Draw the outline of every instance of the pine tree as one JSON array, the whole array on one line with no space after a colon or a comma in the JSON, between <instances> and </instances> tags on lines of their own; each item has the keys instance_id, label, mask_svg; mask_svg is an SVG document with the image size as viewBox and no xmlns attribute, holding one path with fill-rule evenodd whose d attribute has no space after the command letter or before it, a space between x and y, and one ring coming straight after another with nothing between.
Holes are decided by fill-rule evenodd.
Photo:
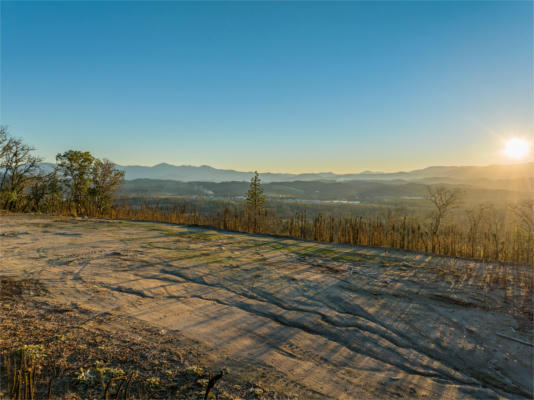
<instances>
[{"instance_id":1,"label":"pine tree","mask_svg":"<svg viewBox=\"0 0 534 400\"><path fill-rule=\"evenodd\" d=\"M263 189L259 175L257 171L255 171L255 176L251 180L250 186L247 194L246 203L246 207L250 222L252 226L252 230L255 232L260 228L260 224L261 220L265 213L265 197Z\"/></svg>"}]
</instances>

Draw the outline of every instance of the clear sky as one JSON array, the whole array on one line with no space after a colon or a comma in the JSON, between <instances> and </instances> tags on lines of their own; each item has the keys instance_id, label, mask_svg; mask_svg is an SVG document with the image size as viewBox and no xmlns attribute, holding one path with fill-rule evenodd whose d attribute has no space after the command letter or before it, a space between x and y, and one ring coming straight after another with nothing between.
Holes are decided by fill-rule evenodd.
<instances>
[{"instance_id":1,"label":"clear sky","mask_svg":"<svg viewBox=\"0 0 534 400\"><path fill-rule=\"evenodd\" d=\"M70 148L90 151L120 164L152 165L163 162L245 170L300 172L357 172L365 169L391 171L437 165L481 165L507 162L502 153L504 139L517 136L532 140L534 132L533 69L533 3L529 1L295 2L164 2L1 1L1 123L8 126L11 133L34 145L49 162L59 153Z\"/></svg>"}]
</instances>

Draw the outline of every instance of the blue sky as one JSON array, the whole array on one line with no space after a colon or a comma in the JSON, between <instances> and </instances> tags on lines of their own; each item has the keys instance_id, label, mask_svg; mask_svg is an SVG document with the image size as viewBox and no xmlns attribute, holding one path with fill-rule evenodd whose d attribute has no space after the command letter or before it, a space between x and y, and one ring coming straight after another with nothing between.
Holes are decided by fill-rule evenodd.
<instances>
[{"instance_id":1,"label":"blue sky","mask_svg":"<svg viewBox=\"0 0 534 400\"><path fill-rule=\"evenodd\" d=\"M151 165L164 162L246 170L300 172L311 171L357 172L365 169L390 171L435 165L503 163L502 141L513 136L533 138L533 3L529 1L383 2L92 2L70 1L57 2L1 1L1 123L8 126L11 133L34 145L48 161L69 148L87 150L121 164Z\"/></svg>"}]
</instances>

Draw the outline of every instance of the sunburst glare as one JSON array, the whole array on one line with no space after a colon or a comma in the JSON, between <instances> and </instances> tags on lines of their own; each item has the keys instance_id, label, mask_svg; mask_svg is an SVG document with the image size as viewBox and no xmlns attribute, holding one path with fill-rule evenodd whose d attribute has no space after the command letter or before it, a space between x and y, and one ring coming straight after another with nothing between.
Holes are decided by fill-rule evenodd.
<instances>
[{"instance_id":1,"label":"sunburst glare","mask_svg":"<svg viewBox=\"0 0 534 400\"><path fill-rule=\"evenodd\" d=\"M527 140L520 138L514 138L507 141L505 145L504 152L505 155L511 158L517 159L521 159L527 156L530 152L530 148L531 144Z\"/></svg>"}]
</instances>

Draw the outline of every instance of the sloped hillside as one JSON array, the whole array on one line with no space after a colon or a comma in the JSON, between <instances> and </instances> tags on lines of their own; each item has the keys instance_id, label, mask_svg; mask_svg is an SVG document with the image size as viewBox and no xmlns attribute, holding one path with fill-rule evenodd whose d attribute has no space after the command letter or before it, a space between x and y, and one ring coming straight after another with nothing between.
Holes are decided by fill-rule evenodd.
<instances>
[{"instance_id":1,"label":"sloped hillside","mask_svg":"<svg viewBox=\"0 0 534 400\"><path fill-rule=\"evenodd\" d=\"M145 222L47 218L35 216L1 216L2 275L37 279L46 290L40 301L83 309L95 316L104 314L110 318L97 322L106 325L112 319L130 318L160 329L167 335L175 333L196 341L210 351L209 368L223 365L229 368L228 376L261 383L265 390L305 398L387 398L406 397L452 399L457 398L530 398L533 392L532 377L532 271L531 267L491 265L390 250L331 245L261 236L220 232L197 228ZM510 286L512 279L523 284Z\"/></svg>"}]
</instances>

